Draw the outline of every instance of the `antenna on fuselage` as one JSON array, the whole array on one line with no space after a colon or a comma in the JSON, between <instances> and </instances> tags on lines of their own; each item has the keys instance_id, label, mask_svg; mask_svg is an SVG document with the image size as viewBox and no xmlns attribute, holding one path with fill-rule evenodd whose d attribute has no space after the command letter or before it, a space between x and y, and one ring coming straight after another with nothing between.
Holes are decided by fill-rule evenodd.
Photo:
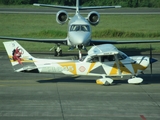
<instances>
[{"instance_id":1,"label":"antenna on fuselage","mask_svg":"<svg viewBox=\"0 0 160 120\"><path fill-rule=\"evenodd\" d=\"M79 0L76 0L76 13L79 13Z\"/></svg>"}]
</instances>

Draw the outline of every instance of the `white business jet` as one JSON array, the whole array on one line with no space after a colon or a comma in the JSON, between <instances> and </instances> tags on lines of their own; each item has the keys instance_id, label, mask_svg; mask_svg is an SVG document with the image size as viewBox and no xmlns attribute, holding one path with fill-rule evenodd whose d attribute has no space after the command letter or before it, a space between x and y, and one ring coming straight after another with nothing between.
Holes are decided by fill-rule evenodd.
<instances>
[{"instance_id":1,"label":"white business jet","mask_svg":"<svg viewBox=\"0 0 160 120\"><path fill-rule=\"evenodd\" d=\"M0 36L0 39L8 39L26 41L42 42L51 43L55 43L57 44L57 48L55 50L55 56L63 54L62 53L62 51L60 47L60 44L64 44L70 46L70 49L78 48L79 50L79 55L81 59L81 49L86 49L86 46L88 46L95 43L91 40L91 29L90 24L92 25L96 25L99 23L100 19L100 14L95 11L90 12L86 18L85 19L82 15L81 17L79 10L94 9L100 9L115 8L119 8L122 6L105 6L87 7L83 7L79 6L79 0L76 0L76 6L60 6L56 5L40 4L34 4L32 5L38 6L49 7L65 9L69 9L76 10L76 12L74 16L73 17L69 17L68 13L64 10L61 10L57 13L56 18L57 23L62 24L66 23L69 19L68 28L68 33L66 38L64 39L40 39L24 38L10 37Z\"/></svg>"},{"instance_id":2,"label":"white business jet","mask_svg":"<svg viewBox=\"0 0 160 120\"><path fill-rule=\"evenodd\" d=\"M142 83L143 79L137 76L143 72L149 65L150 64L157 61L156 59L144 56L133 56L129 57L124 53L120 51L114 46L111 44L104 44L96 46L94 46L88 51L88 55L84 57L83 56L83 60L69 60L47 59L42 59L36 58L32 56L19 44L15 41L10 41L8 42L3 42L11 63L13 68L16 72L23 72L38 73L61 74L75 76L75 75L84 76L96 76L100 78L96 80L97 85L98 84L107 85L112 84L113 80L119 80L128 79L128 83L137 84Z\"/></svg>"}]
</instances>

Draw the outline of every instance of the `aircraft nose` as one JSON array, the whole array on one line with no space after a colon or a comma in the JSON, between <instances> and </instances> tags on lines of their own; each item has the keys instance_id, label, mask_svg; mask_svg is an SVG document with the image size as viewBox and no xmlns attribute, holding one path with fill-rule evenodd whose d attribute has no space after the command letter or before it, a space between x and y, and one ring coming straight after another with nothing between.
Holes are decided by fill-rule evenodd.
<instances>
[{"instance_id":1,"label":"aircraft nose","mask_svg":"<svg viewBox=\"0 0 160 120\"><path fill-rule=\"evenodd\" d=\"M79 45L83 44L84 45L88 43L90 38L90 34L81 32L76 32L78 33L73 32L75 33L70 33L70 42L74 45Z\"/></svg>"},{"instance_id":2,"label":"aircraft nose","mask_svg":"<svg viewBox=\"0 0 160 120\"><path fill-rule=\"evenodd\" d=\"M150 64L154 63L155 62L159 60L152 58L151 58L150 59Z\"/></svg>"},{"instance_id":3,"label":"aircraft nose","mask_svg":"<svg viewBox=\"0 0 160 120\"><path fill-rule=\"evenodd\" d=\"M80 35L77 35L77 37L75 37L76 43L79 44L83 44L85 41L85 36L81 35L83 36Z\"/></svg>"}]
</instances>

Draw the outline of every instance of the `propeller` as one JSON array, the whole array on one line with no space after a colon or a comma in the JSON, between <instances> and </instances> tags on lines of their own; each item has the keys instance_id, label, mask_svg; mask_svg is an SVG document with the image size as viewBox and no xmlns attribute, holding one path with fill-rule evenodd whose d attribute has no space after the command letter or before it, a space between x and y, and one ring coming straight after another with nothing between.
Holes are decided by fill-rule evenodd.
<instances>
[{"instance_id":1,"label":"propeller","mask_svg":"<svg viewBox=\"0 0 160 120\"><path fill-rule=\"evenodd\" d=\"M150 43L150 65L151 77L152 75L152 71L153 73L152 67L152 63L156 62L157 60L153 58L152 57L152 47Z\"/></svg>"},{"instance_id":2,"label":"propeller","mask_svg":"<svg viewBox=\"0 0 160 120\"><path fill-rule=\"evenodd\" d=\"M150 67L151 77L152 75L152 47L150 43Z\"/></svg>"}]
</instances>

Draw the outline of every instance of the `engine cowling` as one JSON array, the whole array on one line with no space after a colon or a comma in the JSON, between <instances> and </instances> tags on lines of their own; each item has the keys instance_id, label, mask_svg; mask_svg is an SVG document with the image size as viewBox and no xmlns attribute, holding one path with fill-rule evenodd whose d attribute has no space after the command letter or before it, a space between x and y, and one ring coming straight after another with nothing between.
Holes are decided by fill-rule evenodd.
<instances>
[{"instance_id":1,"label":"engine cowling","mask_svg":"<svg viewBox=\"0 0 160 120\"><path fill-rule=\"evenodd\" d=\"M98 12L94 11L93 11L89 13L87 18L90 24L93 25L97 25L98 24L100 20L100 16Z\"/></svg>"},{"instance_id":2,"label":"engine cowling","mask_svg":"<svg viewBox=\"0 0 160 120\"><path fill-rule=\"evenodd\" d=\"M69 17L67 12L63 10L60 10L56 15L56 19L57 23L62 24L66 23L67 22Z\"/></svg>"}]
</instances>

